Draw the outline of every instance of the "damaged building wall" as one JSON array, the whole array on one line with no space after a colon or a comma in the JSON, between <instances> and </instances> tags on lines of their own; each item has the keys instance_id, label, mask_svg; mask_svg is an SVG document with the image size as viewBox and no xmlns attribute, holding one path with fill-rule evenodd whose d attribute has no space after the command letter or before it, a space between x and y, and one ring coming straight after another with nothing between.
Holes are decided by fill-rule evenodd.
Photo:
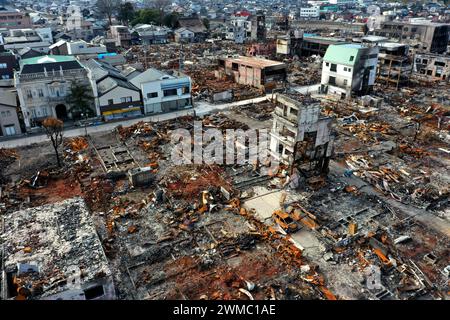
<instances>
[{"instance_id":1,"label":"damaged building wall","mask_svg":"<svg viewBox=\"0 0 450 320\"><path fill-rule=\"evenodd\" d=\"M416 54L414 58L414 72L416 76L425 80L428 81L438 80L449 81L450 73L450 57L428 54Z\"/></svg>"},{"instance_id":2,"label":"damaged building wall","mask_svg":"<svg viewBox=\"0 0 450 320\"><path fill-rule=\"evenodd\" d=\"M237 58L231 58L219 59L219 70L216 71L216 77L220 78L226 75L231 76L236 83L253 86L262 89L269 90L283 85L286 79L287 71L287 67L284 63L276 61L251 57L241 56Z\"/></svg>"},{"instance_id":3,"label":"damaged building wall","mask_svg":"<svg viewBox=\"0 0 450 320\"><path fill-rule=\"evenodd\" d=\"M326 174L328 169L328 164L333 151L334 136L332 133L332 118L321 116L321 107L319 102L306 96L300 95L293 95L289 96L282 94L276 94L275 100L276 106L273 116L274 117L271 135L270 149L272 154L282 162L291 165L291 171L295 168L302 171L301 166L306 163L314 165L316 173L321 174Z\"/></svg>"}]
</instances>

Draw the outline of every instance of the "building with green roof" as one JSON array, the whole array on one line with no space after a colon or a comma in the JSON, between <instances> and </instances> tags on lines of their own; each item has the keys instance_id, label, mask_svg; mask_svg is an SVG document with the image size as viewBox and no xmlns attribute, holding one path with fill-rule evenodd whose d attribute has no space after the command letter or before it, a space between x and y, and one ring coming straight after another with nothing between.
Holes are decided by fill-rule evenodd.
<instances>
[{"instance_id":1,"label":"building with green roof","mask_svg":"<svg viewBox=\"0 0 450 320\"><path fill-rule=\"evenodd\" d=\"M376 70L378 59L379 47L366 47L362 45L350 43L352 44L338 44L330 45L327 50L323 59L323 63L321 85L321 92L329 94L336 94L344 98L350 98L352 94L368 94L372 90L376 75Z\"/></svg>"},{"instance_id":2,"label":"building with green roof","mask_svg":"<svg viewBox=\"0 0 450 320\"><path fill-rule=\"evenodd\" d=\"M20 69L16 74L15 79L17 91L25 123L27 130L33 130L33 128L38 128L40 123L47 117L56 117L62 120L73 120L80 116L80 112L74 111L73 106L68 103L67 98L71 91L71 85L75 82L85 86L90 90L92 90L88 77L87 71L81 63L73 56L55 55L45 55L24 59L20 61ZM93 113L96 114L95 108L91 108Z\"/></svg>"}]
</instances>

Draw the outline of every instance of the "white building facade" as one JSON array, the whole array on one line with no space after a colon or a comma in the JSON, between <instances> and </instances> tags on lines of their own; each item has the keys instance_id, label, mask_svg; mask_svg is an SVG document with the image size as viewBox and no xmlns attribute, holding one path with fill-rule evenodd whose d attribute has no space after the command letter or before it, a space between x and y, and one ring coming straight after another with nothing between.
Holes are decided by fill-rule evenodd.
<instances>
[{"instance_id":1,"label":"white building facade","mask_svg":"<svg viewBox=\"0 0 450 320\"><path fill-rule=\"evenodd\" d=\"M130 82L140 89L141 91L144 109L145 114L168 112L186 109L193 107L192 103L191 88L192 84L190 76L174 71L170 74L151 68L130 80Z\"/></svg>"},{"instance_id":2,"label":"white building facade","mask_svg":"<svg viewBox=\"0 0 450 320\"><path fill-rule=\"evenodd\" d=\"M323 59L322 75L321 82L321 90L323 93L334 94L341 96L341 98L350 98L352 93L361 94L369 94L375 82L379 48L377 47L365 47L358 44L339 44L329 46Z\"/></svg>"}]
</instances>

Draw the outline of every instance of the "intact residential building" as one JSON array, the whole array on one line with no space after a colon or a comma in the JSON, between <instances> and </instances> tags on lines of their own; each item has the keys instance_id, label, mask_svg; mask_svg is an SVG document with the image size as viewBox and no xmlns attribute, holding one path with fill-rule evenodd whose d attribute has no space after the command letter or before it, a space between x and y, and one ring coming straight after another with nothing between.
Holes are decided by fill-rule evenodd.
<instances>
[{"instance_id":1,"label":"intact residential building","mask_svg":"<svg viewBox=\"0 0 450 320\"><path fill-rule=\"evenodd\" d=\"M135 86L118 70L108 63L91 59L84 64L89 71L89 77L94 94L95 104L97 110L97 114L101 115L106 121L121 118L134 117L142 115L142 102L139 88Z\"/></svg>"},{"instance_id":2,"label":"intact residential building","mask_svg":"<svg viewBox=\"0 0 450 320\"><path fill-rule=\"evenodd\" d=\"M155 44L164 44L168 42L168 38L171 31L169 28L165 27L158 26L146 24L141 24L143 25L138 25L134 27L134 31L132 33L132 37L134 41L138 44L146 45Z\"/></svg>"},{"instance_id":3,"label":"intact residential building","mask_svg":"<svg viewBox=\"0 0 450 320\"><path fill-rule=\"evenodd\" d=\"M5 6L0 6L0 27L8 29L31 28L32 26L31 18L28 13L21 12L17 9Z\"/></svg>"},{"instance_id":4,"label":"intact residential building","mask_svg":"<svg viewBox=\"0 0 450 320\"><path fill-rule=\"evenodd\" d=\"M36 127L46 118L50 116L56 117L62 120L68 120L73 118L70 108L66 100L70 90L71 84L75 81L82 85L86 85L91 91L86 69L72 56L47 55L45 56L26 59L20 61L20 69L15 75L15 85L17 90L26 128L29 129Z\"/></svg>"},{"instance_id":5,"label":"intact residential building","mask_svg":"<svg viewBox=\"0 0 450 320\"><path fill-rule=\"evenodd\" d=\"M375 81L379 49L378 47L367 47L357 44L341 44L329 46L323 59L321 86L321 93L334 94L338 95L342 98L350 98L352 93L359 94L367 94L371 92Z\"/></svg>"},{"instance_id":6,"label":"intact residential building","mask_svg":"<svg viewBox=\"0 0 450 320\"><path fill-rule=\"evenodd\" d=\"M7 88L0 87L0 136L9 136L19 134L21 133L21 131L17 113L18 108L17 103L17 94L13 87L5 87Z\"/></svg>"},{"instance_id":7,"label":"intact residential building","mask_svg":"<svg viewBox=\"0 0 450 320\"><path fill-rule=\"evenodd\" d=\"M189 30L194 33L194 36L195 42L203 42L207 38L208 32L208 31L203 22L199 17L183 17L178 19L178 21L180 28L185 28Z\"/></svg>"},{"instance_id":8,"label":"intact residential building","mask_svg":"<svg viewBox=\"0 0 450 320\"><path fill-rule=\"evenodd\" d=\"M149 114L167 112L187 109L193 107L191 92L192 83L190 77L180 72L174 70L166 73L153 68L151 68L133 78L129 81L141 90L145 114Z\"/></svg>"},{"instance_id":9,"label":"intact residential building","mask_svg":"<svg viewBox=\"0 0 450 320\"><path fill-rule=\"evenodd\" d=\"M68 34L74 39L83 39L89 41L94 37L93 26L92 22L88 21L84 19L81 13L76 12L67 18L65 29Z\"/></svg>"},{"instance_id":10,"label":"intact residential building","mask_svg":"<svg viewBox=\"0 0 450 320\"><path fill-rule=\"evenodd\" d=\"M16 52L20 50L28 47L43 52L48 53L48 48L52 43L52 39L48 39L44 40L44 36L49 34L47 32L39 33L37 29L9 29L9 35L4 37L4 45L5 49L9 49Z\"/></svg>"},{"instance_id":11,"label":"intact residential building","mask_svg":"<svg viewBox=\"0 0 450 320\"><path fill-rule=\"evenodd\" d=\"M215 73L217 78L222 78L229 75L236 83L253 86L265 90L271 90L277 87L283 86L285 82L287 74L287 68L286 64L276 61L252 57L241 56L237 58L218 58L219 68Z\"/></svg>"},{"instance_id":12,"label":"intact residential building","mask_svg":"<svg viewBox=\"0 0 450 320\"><path fill-rule=\"evenodd\" d=\"M174 33L174 38L175 42L180 43L191 43L195 42L195 33L187 28L183 27L176 29Z\"/></svg>"},{"instance_id":13,"label":"intact residential building","mask_svg":"<svg viewBox=\"0 0 450 320\"><path fill-rule=\"evenodd\" d=\"M14 69L16 65L16 57L11 50L4 50L4 46L0 44L0 79L13 79L14 71Z\"/></svg>"},{"instance_id":14,"label":"intact residential building","mask_svg":"<svg viewBox=\"0 0 450 320\"><path fill-rule=\"evenodd\" d=\"M104 53L108 52L105 46L100 44L96 45L89 43L83 40L68 42L70 41L61 40L49 47L50 53L56 55L69 55L80 56L85 59L97 57L98 54Z\"/></svg>"}]
</instances>

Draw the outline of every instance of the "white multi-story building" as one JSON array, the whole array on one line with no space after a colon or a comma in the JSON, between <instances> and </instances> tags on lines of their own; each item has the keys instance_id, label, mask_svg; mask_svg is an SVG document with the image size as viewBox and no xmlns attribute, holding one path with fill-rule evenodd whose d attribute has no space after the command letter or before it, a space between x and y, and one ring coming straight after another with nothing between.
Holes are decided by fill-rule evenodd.
<instances>
[{"instance_id":1,"label":"white multi-story building","mask_svg":"<svg viewBox=\"0 0 450 320\"><path fill-rule=\"evenodd\" d=\"M130 82L141 90L144 109L145 114L167 112L186 109L192 107L191 86L192 86L190 77L177 71L173 71L170 73L165 73L153 68L151 68L130 80Z\"/></svg>"},{"instance_id":2,"label":"white multi-story building","mask_svg":"<svg viewBox=\"0 0 450 320\"><path fill-rule=\"evenodd\" d=\"M304 8L300 8L300 17L303 18L319 18L320 14L320 8L318 7L302 7Z\"/></svg>"},{"instance_id":3,"label":"white multi-story building","mask_svg":"<svg viewBox=\"0 0 450 320\"><path fill-rule=\"evenodd\" d=\"M375 82L378 59L379 48L377 46L371 47L367 47L357 44L338 44L329 46L323 59L323 63L321 83L321 91L324 93L336 94L341 96L341 98L350 98L352 93L362 94L366 94L370 92Z\"/></svg>"},{"instance_id":4,"label":"white multi-story building","mask_svg":"<svg viewBox=\"0 0 450 320\"><path fill-rule=\"evenodd\" d=\"M21 60L20 65L20 69L15 75L15 84L24 118L25 126L29 129L37 126L41 121L50 116L65 120L73 118L74 115L70 112L71 107L67 102L67 97L70 93L71 84L75 81L91 90L90 84L88 80L86 69L73 56L67 56L47 55Z\"/></svg>"}]
</instances>

